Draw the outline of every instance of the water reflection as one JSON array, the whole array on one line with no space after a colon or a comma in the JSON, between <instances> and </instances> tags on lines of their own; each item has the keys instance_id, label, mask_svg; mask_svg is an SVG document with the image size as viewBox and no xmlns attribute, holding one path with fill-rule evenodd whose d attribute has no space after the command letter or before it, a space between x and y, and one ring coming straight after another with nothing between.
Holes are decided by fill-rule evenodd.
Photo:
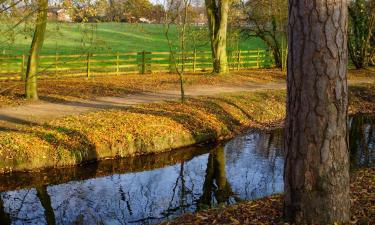
<instances>
[{"instance_id":1,"label":"water reflection","mask_svg":"<svg viewBox=\"0 0 375 225\"><path fill-rule=\"evenodd\" d=\"M375 167L375 115L357 115L356 117L350 118L349 123L350 130L349 133L350 154L351 160L351 168L360 167Z\"/></svg>"},{"instance_id":2,"label":"water reflection","mask_svg":"<svg viewBox=\"0 0 375 225\"><path fill-rule=\"evenodd\" d=\"M222 204L232 204L242 200L259 198L283 191L283 175L282 130L275 130L271 132L254 132L237 137L223 146L188 149L156 156L150 156L134 159L127 159L112 161L106 161L90 166L45 172L32 175L28 174L14 174L0 177L0 224L147 224L154 224L190 212ZM349 134L352 165L361 166L374 166L374 117L355 117L348 122L351 127Z\"/></svg>"},{"instance_id":3,"label":"water reflection","mask_svg":"<svg viewBox=\"0 0 375 225\"><path fill-rule=\"evenodd\" d=\"M199 209L209 207L213 205L225 203L228 204L232 203L239 199L236 195L232 190L231 185L227 179L226 166L225 153L223 147L218 147L210 152L208 158L206 172L203 187L203 193L199 199L198 204Z\"/></svg>"}]
</instances>

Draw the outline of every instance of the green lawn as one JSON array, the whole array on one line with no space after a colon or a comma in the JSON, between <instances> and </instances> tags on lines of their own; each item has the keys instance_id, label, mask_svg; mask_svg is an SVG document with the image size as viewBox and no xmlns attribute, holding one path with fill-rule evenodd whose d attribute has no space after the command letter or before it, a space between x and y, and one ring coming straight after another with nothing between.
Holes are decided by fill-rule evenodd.
<instances>
[{"instance_id":1,"label":"green lawn","mask_svg":"<svg viewBox=\"0 0 375 225\"><path fill-rule=\"evenodd\" d=\"M149 51L168 51L169 49L164 33L164 25L150 24L103 23L80 24L76 23L69 24L67 23L48 23L46 37L42 52L42 54L71 54L87 52L106 53L120 51L118 52L140 51L144 50ZM17 32L13 42L7 41L5 35L0 36L0 50L2 54L18 55L27 53L31 43L32 31L32 27L29 27L28 32ZM264 44L261 40L253 38L249 40L241 40L239 43L239 49L253 49L264 48ZM203 38L204 36L196 38L201 50L210 50L208 39ZM170 36L172 40L177 41L177 29L173 26L171 29ZM228 45L228 49L236 48L237 42L229 38ZM191 50L192 48L192 36L193 32L189 31L188 43ZM0 24L0 31L6 29L5 26ZM19 29L24 29L24 25L22 25Z\"/></svg>"}]
</instances>

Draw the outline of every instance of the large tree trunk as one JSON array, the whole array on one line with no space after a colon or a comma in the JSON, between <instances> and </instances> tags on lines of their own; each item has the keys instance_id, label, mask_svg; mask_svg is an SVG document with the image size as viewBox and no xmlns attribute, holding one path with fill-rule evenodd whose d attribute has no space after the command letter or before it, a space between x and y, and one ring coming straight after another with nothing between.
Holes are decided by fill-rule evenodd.
<instances>
[{"instance_id":1,"label":"large tree trunk","mask_svg":"<svg viewBox=\"0 0 375 225\"><path fill-rule=\"evenodd\" d=\"M289 46L287 88L287 110L285 144L286 155L284 181L285 187L284 212L287 220L299 224L327 224L348 222L350 205L349 194L349 165L347 131L347 108L348 104L347 73L347 63L348 59L347 50L347 0L321 0L311 1L289 0Z\"/></svg>"},{"instance_id":2,"label":"large tree trunk","mask_svg":"<svg viewBox=\"0 0 375 225\"><path fill-rule=\"evenodd\" d=\"M206 8L208 19L208 23L210 35L211 45L213 64L213 72L217 74L223 74L228 72L228 67L226 47L227 33L228 14L229 8L229 4L230 0L205 0Z\"/></svg>"},{"instance_id":3,"label":"large tree trunk","mask_svg":"<svg viewBox=\"0 0 375 225\"><path fill-rule=\"evenodd\" d=\"M47 16L48 0L39 0L38 5L38 12L34 34L30 50L25 79L26 79L25 88L26 98L31 99L38 100L37 87L37 73L39 61L39 55L43 44L45 33L47 20Z\"/></svg>"}]
</instances>

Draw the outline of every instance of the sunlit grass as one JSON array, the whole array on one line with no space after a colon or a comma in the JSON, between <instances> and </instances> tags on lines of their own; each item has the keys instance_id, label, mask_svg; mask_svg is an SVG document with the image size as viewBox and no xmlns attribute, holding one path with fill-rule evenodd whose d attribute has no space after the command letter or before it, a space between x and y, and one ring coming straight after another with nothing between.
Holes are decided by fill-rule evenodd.
<instances>
[{"instance_id":1,"label":"sunlit grass","mask_svg":"<svg viewBox=\"0 0 375 225\"><path fill-rule=\"evenodd\" d=\"M87 52L94 52L99 53L139 51L169 51L169 47L165 35L164 25L160 24L138 24L116 23L89 23L85 24L73 23L53 23L51 22L47 24L46 37L42 51L42 54L73 54ZM33 27L28 27L28 32L20 32L24 27L18 29L14 36L14 41L9 41L6 36L0 36L0 53L13 54L13 55L26 54L29 50L32 38L32 33ZM265 46L262 41L256 38L244 40L239 41L239 48L244 49L263 49ZM198 40L199 49L206 50L210 49L208 36L206 40ZM170 30L170 39L178 43L178 32L175 26L172 26ZM229 39L228 48L236 48L238 44ZM5 25L0 25L0 30L4 31ZM188 49L190 44L187 40Z\"/></svg>"}]
</instances>

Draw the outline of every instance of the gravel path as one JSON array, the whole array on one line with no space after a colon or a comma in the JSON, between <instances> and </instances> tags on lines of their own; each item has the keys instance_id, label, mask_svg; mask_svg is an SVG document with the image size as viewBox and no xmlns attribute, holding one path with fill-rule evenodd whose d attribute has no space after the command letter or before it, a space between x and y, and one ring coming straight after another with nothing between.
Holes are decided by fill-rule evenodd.
<instances>
[{"instance_id":1,"label":"gravel path","mask_svg":"<svg viewBox=\"0 0 375 225\"><path fill-rule=\"evenodd\" d=\"M28 104L19 106L3 108L0 109L0 130L5 130L16 127L20 125L30 125L41 124L50 120L70 115L74 115L83 113L92 112L105 109L113 109L126 108L133 105L178 100L180 96L179 90L170 90L155 93L149 92L145 92L140 94L128 95L121 97L101 97L90 100L81 99L74 101L66 101L58 103L39 101L32 104ZM192 97L197 96L205 96L214 95L222 93L229 93L245 91L255 91L269 89L285 89L285 82L273 82L271 83L263 84L247 83L240 86L211 86L203 85L190 87L185 90L186 96ZM352 83L375 82L372 80L357 80L349 82Z\"/></svg>"}]
</instances>

